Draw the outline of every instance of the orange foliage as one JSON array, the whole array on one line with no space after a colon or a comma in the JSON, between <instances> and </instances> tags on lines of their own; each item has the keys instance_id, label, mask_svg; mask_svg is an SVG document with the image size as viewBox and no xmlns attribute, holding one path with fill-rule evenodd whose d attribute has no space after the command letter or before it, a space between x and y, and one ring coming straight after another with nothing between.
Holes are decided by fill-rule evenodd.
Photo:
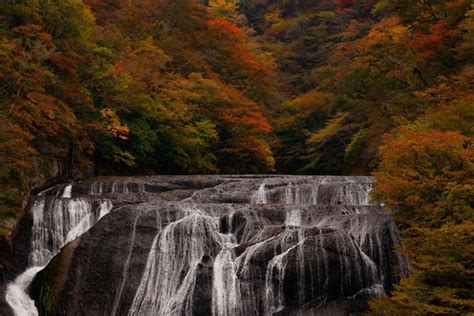
<instances>
[{"instance_id":1,"label":"orange foliage","mask_svg":"<svg viewBox=\"0 0 474 316\"><path fill-rule=\"evenodd\" d=\"M119 61L114 64L111 70L112 75L117 76L118 76L124 72L125 66L124 68L124 63L121 61Z\"/></svg>"},{"instance_id":2,"label":"orange foliage","mask_svg":"<svg viewBox=\"0 0 474 316\"><path fill-rule=\"evenodd\" d=\"M433 57L437 51L441 51L447 47L449 42L450 41L457 38L460 36L460 31L453 29L448 29L442 20L437 22L437 23L430 25L429 29L427 33L416 32L413 39L409 42L410 46L414 48L418 52L422 58L426 58Z\"/></svg>"},{"instance_id":3,"label":"orange foliage","mask_svg":"<svg viewBox=\"0 0 474 316\"><path fill-rule=\"evenodd\" d=\"M246 76L250 75L251 76L257 73L261 73L265 75L270 75L271 71L271 67L255 57L255 53L248 48L244 31L240 27L226 19L221 17L217 17L208 21L209 34L196 34L196 36L200 36L209 37L204 40L211 41L215 49L223 53L225 67L231 67L236 69L236 71Z\"/></svg>"},{"instance_id":4,"label":"orange foliage","mask_svg":"<svg viewBox=\"0 0 474 316\"><path fill-rule=\"evenodd\" d=\"M246 97L238 90L221 82L220 82L222 91L226 93L234 101L237 106L230 108L222 108L218 109L219 120L227 123L235 129L240 130L244 133L264 133L264 134L268 133L273 129L267 118L263 115L259 106L256 102ZM219 80L216 77L215 80Z\"/></svg>"},{"instance_id":5,"label":"orange foliage","mask_svg":"<svg viewBox=\"0 0 474 316\"><path fill-rule=\"evenodd\" d=\"M256 72L260 72L266 75L270 75L272 71L271 70L267 65L256 59L252 53L240 46L236 46L235 49L236 58L247 68L251 70Z\"/></svg>"},{"instance_id":6,"label":"orange foliage","mask_svg":"<svg viewBox=\"0 0 474 316\"><path fill-rule=\"evenodd\" d=\"M129 136L129 129L127 125L122 125L119 118L113 109L106 108L101 110L101 115L105 122L105 130L112 136L119 139L127 140Z\"/></svg>"},{"instance_id":7,"label":"orange foliage","mask_svg":"<svg viewBox=\"0 0 474 316\"><path fill-rule=\"evenodd\" d=\"M380 147L381 164L380 171L375 173L378 185L374 193L383 197L388 205L392 207L402 207L406 210L413 212L412 216L422 219L425 211L435 212L436 207L443 211L440 216L448 216L452 219L456 219L463 214L456 213L455 200L451 200L451 196L456 196L474 184L474 153L473 138L463 135L459 132L428 130L418 130L413 127L407 126L398 130L396 134L386 136L384 145Z\"/></svg>"},{"instance_id":8,"label":"orange foliage","mask_svg":"<svg viewBox=\"0 0 474 316\"><path fill-rule=\"evenodd\" d=\"M233 23L226 19L221 17L216 17L216 18L206 21L210 31L214 34L219 37L221 36L227 39L239 42L244 38L244 34L243 30Z\"/></svg>"},{"instance_id":9,"label":"orange foliage","mask_svg":"<svg viewBox=\"0 0 474 316\"><path fill-rule=\"evenodd\" d=\"M247 111L237 108L235 109L219 109L218 112L219 119L221 122L229 124L233 129L248 133L253 133L257 132L266 133L270 132L273 129L267 119L263 116L261 112L257 111Z\"/></svg>"}]
</instances>

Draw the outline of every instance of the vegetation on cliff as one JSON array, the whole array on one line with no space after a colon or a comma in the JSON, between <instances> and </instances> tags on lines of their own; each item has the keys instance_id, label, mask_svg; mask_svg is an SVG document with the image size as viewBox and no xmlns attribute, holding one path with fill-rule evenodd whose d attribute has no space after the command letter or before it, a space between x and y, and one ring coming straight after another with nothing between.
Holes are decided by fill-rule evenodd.
<instances>
[{"instance_id":1,"label":"vegetation on cliff","mask_svg":"<svg viewBox=\"0 0 474 316\"><path fill-rule=\"evenodd\" d=\"M473 312L473 202L474 42L474 7L470 0L326 0L322 1L252 0L230 1L164 0L48 0L7 0L0 4L0 222L1 246L10 242L29 191L56 180L100 174L205 173L247 173L270 172L317 174L368 174L374 171L378 181L375 197L384 201L396 211L405 243L404 250L412 259L412 276L396 287L391 298L373 302L372 311L388 314L459 314Z\"/></svg>"},{"instance_id":2,"label":"vegetation on cliff","mask_svg":"<svg viewBox=\"0 0 474 316\"><path fill-rule=\"evenodd\" d=\"M275 102L273 78L274 59L262 50L246 29L235 25L244 18L233 12L228 20L199 2L189 0L167 1L86 1L79 0L26 1L4 1L0 6L0 171L1 234L8 243L30 189L40 187L54 180L82 177L95 174L176 173L216 173L269 172L274 170L275 163L270 146L272 126L264 114L266 107Z\"/></svg>"},{"instance_id":3,"label":"vegetation on cliff","mask_svg":"<svg viewBox=\"0 0 474 316\"><path fill-rule=\"evenodd\" d=\"M259 30L263 43L275 56L279 73L283 73L289 97L283 101L275 120L278 143L274 147L278 170L287 172L322 173L366 173L373 170L378 182L374 196L394 209L405 244L401 251L409 255L411 262L411 276L396 286L391 297L371 302L371 311L377 315L441 315L468 314L474 312L474 247L474 168L473 126L474 118L473 16L474 8L470 1L340 1L328 2L260 1L244 0L241 6L255 29Z\"/></svg>"}]
</instances>

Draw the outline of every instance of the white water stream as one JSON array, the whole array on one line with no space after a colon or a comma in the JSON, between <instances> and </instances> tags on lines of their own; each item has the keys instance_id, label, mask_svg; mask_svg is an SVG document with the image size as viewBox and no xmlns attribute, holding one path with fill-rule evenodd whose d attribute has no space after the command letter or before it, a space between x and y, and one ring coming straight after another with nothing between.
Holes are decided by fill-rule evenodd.
<instances>
[{"instance_id":1,"label":"white water stream","mask_svg":"<svg viewBox=\"0 0 474 316\"><path fill-rule=\"evenodd\" d=\"M44 196L38 196L32 207L33 221L31 245L31 252L29 256L29 268L17 277L12 283L8 284L6 291L6 300L12 309L15 316L37 316L38 312L33 300L29 296L27 292L30 285L37 273L42 270L53 257L58 253L62 246L78 237L84 233L112 209L113 204L109 201L101 201L99 205L98 209L94 209L92 201L80 198L72 198L72 185L67 185L59 198L51 200Z\"/></svg>"},{"instance_id":2,"label":"white water stream","mask_svg":"<svg viewBox=\"0 0 474 316\"><path fill-rule=\"evenodd\" d=\"M369 193L373 184L354 181L335 183L323 177L311 182L295 177L290 181L280 183L267 179L251 186L249 209L229 207L231 211L225 214L217 203L216 210L201 208L198 204L180 209L174 220L157 213L158 229L150 249L133 299L127 315L192 315L195 302L200 302L196 290L201 273L209 273L208 267L212 267L212 305L208 311L214 316L269 315L280 312L285 313L295 305L302 306L312 299L329 297L331 290L344 298L358 290L383 295L383 270L378 268L391 264L385 257L384 241L379 237L386 233L374 229L375 222L358 211L369 205ZM37 196L32 204L33 224L29 268L7 286L6 299L17 316L38 316L34 302L28 295L28 288L35 276L64 245L84 233L113 208L110 201L101 199L98 195L112 193L116 195L135 193L146 195L145 186L130 179L125 182L94 182L89 189L90 198L74 197L72 185L63 186L55 196ZM125 249L120 283L104 311L110 315L122 314L129 295L128 281L137 274L129 266L134 264L135 244L140 245L141 230L137 228L138 214L131 225L129 244ZM263 216L264 212L273 212L272 206L262 204L281 204L284 212L280 217ZM329 206L327 213L320 211L319 206ZM198 190L184 202L192 202ZM397 242L398 235L390 238ZM308 205L319 205L312 208Z\"/></svg>"},{"instance_id":3,"label":"white water stream","mask_svg":"<svg viewBox=\"0 0 474 316\"><path fill-rule=\"evenodd\" d=\"M6 300L14 312L15 316L35 316L39 315L34 302L26 292L29 286L33 280L35 276L43 267L33 267L28 269L23 273L16 278L14 282L10 283L7 287L6 294Z\"/></svg>"}]
</instances>

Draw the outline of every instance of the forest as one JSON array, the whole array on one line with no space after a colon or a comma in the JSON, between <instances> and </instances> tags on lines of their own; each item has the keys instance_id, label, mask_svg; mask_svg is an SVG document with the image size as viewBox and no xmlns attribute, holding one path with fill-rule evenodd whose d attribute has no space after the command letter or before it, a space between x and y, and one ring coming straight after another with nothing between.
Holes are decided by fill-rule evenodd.
<instances>
[{"instance_id":1,"label":"forest","mask_svg":"<svg viewBox=\"0 0 474 316\"><path fill-rule=\"evenodd\" d=\"M349 175L375 175L378 184L371 198L392 208L405 244L398 250L410 257L411 275L396 286L389 297L370 301L372 315L467 315L474 312L474 3L470 0L207 0L3 0L0 4L0 251L0 266L4 264L29 194L54 183L97 175L206 174L254 174L259 173Z\"/></svg>"}]
</instances>

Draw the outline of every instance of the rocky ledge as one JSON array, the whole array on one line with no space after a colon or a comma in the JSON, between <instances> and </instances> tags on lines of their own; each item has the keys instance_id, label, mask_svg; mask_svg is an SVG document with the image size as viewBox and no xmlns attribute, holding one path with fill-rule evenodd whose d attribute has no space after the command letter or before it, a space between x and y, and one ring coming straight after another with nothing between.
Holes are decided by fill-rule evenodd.
<instances>
[{"instance_id":1,"label":"rocky ledge","mask_svg":"<svg viewBox=\"0 0 474 316\"><path fill-rule=\"evenodd\" d=\"M369 298L386 294L396 282L407 273L407 260L394 251L400 240L389 214L381 206L369 204L369 194L374 184L371 177L215 176L164 176L140 178L98 178L53 188L34 198L31 212L34 218L30 265L49 264L34 278L29 291L42 315L295 315L356 314L363 311Z\"/></svg>"}]
</instances>

